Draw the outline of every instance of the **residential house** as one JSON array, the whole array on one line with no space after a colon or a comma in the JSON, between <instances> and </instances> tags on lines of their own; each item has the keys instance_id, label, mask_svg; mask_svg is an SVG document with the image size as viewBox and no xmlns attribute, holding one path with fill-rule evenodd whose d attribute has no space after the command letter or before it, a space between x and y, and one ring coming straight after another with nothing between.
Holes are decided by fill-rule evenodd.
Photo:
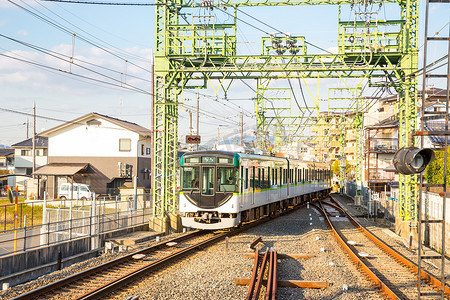
<instances>
[{"instance_id":1,"label":"residential house","mask_svg":"<svg viewBox=\"0 0 450 300\"><path fill-rule=\"evenodd\" d=\"M33 138L29 138L25 140L12 145L13 150L14 148L15 163L14 161L15 169L15 185L17 185L20 191L26 191L27 187L27 183L31 178L33 167L33 157L32 153L33 145ZM35 139L35 167L37 168L47 164L48 141L46 137L36 136Z\"/></svg>"},{"instance_id":2,"label":"residential house","mask_svg":"<svg viewBox=\"0 0 450 300\"><path fill-rule=\"evenodd\" d=\"M36 175L45 176L47 180L47 191L51 197L57 197L59 187L61 183L72 182L88 184L98 194L112 193L116 188L124 186L132 186L132 176L137 176L138 187L150 188L151 131L134 123L93 112L43 132L39 135L48 137L48 164L35 172Z\"/></svg>"},{"instance_id":3,"label":"residential house","mask_svg":"<svg viewBox=\"0 0 450 300\"><path fill-rule=\"evenodd\" d=\"M9 177L8 175L14 174L14 149L9 148L5 149L0 149L0 188L7 185L14 185L14 177Z\"/></svg>"},{"instance_id":4,"label":"residential house","mask_svg":"<svg viewBox=\"0 0 450 300\"><path fill-rule=\"evenodd\" d=\"M398 112L398 95L391 95L378 101L369 110L365 117L366 143L366 148L365 177L367 186L375 191L382 191L389 188L392 183L395 179L392 163L393 156L399 147L399 135L398 131L399 127ZM435 88L430 88L425 91L425 109L428 113L445 112L446 90ZM423 123L425 131L436 130L443 130L444 126L444 115L440 118L433 117ZM438 149L442 148L444 141L444 137L426 136L424 139L424 147ZM423 92L419 91L417 123L418 130L421 128L422 116L420 112L422 104L421 97ZM417 140L417 145L420 145L421 136Z\"/></svg>"}]
</instances>

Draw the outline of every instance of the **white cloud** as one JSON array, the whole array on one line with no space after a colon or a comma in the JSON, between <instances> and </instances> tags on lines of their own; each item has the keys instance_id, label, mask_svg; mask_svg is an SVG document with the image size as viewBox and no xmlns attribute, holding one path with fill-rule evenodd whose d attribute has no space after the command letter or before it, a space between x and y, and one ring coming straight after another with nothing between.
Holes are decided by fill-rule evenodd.
<instances>
[{"instance_id":1,"label":"white cloud","mask_svg":"<svg viewBox=\"0 0 450 300\"><path fill-rule=\"evenodd\" d=\"M24 30L19 30L18 29L17 34L23 36L27 36L28 35L28 31Z\"/></svg>"}]
</instances>

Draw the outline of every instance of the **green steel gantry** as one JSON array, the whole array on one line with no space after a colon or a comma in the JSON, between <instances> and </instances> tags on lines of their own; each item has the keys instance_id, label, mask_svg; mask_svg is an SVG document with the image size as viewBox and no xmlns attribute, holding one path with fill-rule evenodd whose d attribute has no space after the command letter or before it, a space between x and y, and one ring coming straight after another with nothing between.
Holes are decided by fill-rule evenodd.
<instances>
[{"instance_id":1,"label":"green steel gantry","mask_svg":"<svg viewBox=\"0 0 450 300\"><path fill-rule=\"evenodd\" d=\"M414 73L417 69L418 0L378 0L368 1L346 0L222 0L216 3L211 0L156 0L156 23L154 105L153 115L154 139L153 149L154 153L152 181L153 193L153 212L155 216L177 212L177 173L178 107L180 95L184 89L206 89L209 84L217 92L227 92L235 80L256 80L267 87L271 80L298 78L303 79L312 78L365 79L370 87L385 86L385 80L400 93L399 108L400 125L399 142L401 147L415 145L411 134L416 128L416 79ZM306 50L304 37L270 36L262 37L261 55L239 55L236 50L236 33L239 7L272 6L294 6L299 5L337 5L339 10L339 41L337 54L311 54ZM398 5L400 13L397 20L379 20L369 13L358 19L341 21L341 7L377 5ZM416 176L400 176L400 193L401 215L407 220L416 218ZM220 25L212 14L196 17L190 14L191 20L187 21L188 11L212 11L217 9L231 16L232 21ZM271 121L272 123L302 125L316 124L319 117L317 113L311 117L312 122L300 122L291 118ZM362 96L358 101L356 111L365 104ZM362 119L355 118L355 126L362 125ZM261 100L257 105L264 106Z\"/></svg>"}]
</instances>

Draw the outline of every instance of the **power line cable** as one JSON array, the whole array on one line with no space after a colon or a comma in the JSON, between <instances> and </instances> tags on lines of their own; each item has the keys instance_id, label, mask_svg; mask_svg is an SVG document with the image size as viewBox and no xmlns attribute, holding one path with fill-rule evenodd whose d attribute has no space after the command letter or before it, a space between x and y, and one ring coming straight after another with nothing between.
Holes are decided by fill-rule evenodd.
<instances>
[{"instance_id":1,"label":"power line cable","mask_svg":"<svg viewBox=\"0 0 450 300\"><path fill-rule=\"evenodd\" d=\"M150 60L129 52L123 50L99 38L84 30L80 27L76 25L64 18L59 15L40 3L39 1L35 0L34 1L46 10L50 12L52 14L66 22L76 28L82 32L106 45L111 47L115 49L123 55L127 55L136 59L138 59L142 61L150 63L151 62Z\"/></svg>"},{"instance_id":2,"label":"power line cable","mask_svg":"<svg viewBox=\"0 0 450 300\"><path fill-rule=\"evenodd\" d=\"M73 62L75 60L99 68L112 72L119 74L124 75L123 72L118 71L92 63L81 59L73 58L67 55L50 50L36 45L31 44L27 42L21 41L5 35L1 34L0 33L0 37L7 39L20 44L48 55L61 60L88 70L94 72L96 72L92 70L87 68ZM147 79L140 77L132 75L127 74L126 76L132 78L141 80L146 82L151 83L151 81ZM66 59L57 56L55 55L59 55L64 57L68 59Z\"/></svg>"},{"instance_id":3,"label":"power line cable","mask_svg":"<svg viewBox=\"0 0 450 300\"><path fill-rule=\"evenodd\" d=\"M18 4L11 0L7 0L7 1L16 6L20 8L26 12L48 24L70 35L70 36L74 36L74 33L70 30L64 26L58 23L53 21L44 14L40 13L46 17L44 17L35 12L32 11ZM144 68L116 54L110 50L105 48L98 45L92 41L79 35L75 35L77 38L95 47L100 49L105 52L110 54L115 57L127 62L136 67L145 71L151 74L150 70Z\"/></svg>"}]
</instances>

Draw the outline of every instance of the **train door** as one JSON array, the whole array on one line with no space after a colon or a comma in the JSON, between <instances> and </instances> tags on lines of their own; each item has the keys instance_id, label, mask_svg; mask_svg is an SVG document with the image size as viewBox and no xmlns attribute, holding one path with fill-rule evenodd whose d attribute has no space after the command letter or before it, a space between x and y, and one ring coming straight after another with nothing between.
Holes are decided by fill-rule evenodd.
<instances>
[{"instance_id":1,"label":"train door","mask_svg":"<svg viewBox=\"0 0 450 300\"><path fill-rule=\"evenodd\" d=\"M212 166L210 167L203 166L202 169L201 192L201 201L200 206L205 207L209 207L207 206L214 207L215 205L215 179L215 167Z\"/></svg>"}]
</instances>

